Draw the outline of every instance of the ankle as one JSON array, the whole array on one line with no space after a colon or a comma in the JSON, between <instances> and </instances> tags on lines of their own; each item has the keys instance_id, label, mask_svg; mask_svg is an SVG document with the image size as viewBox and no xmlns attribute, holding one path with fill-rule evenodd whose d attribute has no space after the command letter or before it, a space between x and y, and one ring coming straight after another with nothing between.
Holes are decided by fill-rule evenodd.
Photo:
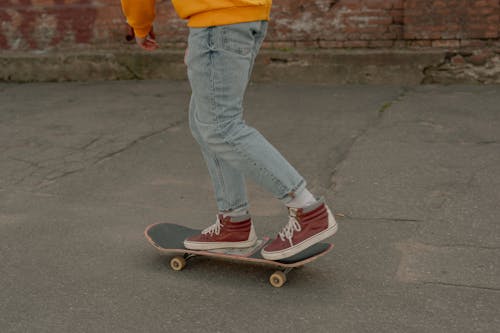
<instances>
[{"instance_id":1,"label":"ankle","mask_svg":"<svg viewBox=\"0 0 500 333\"><path fill-rule=\"evenodd\" d=\"M247 207L242 207L244 208L239 208L234 210L226 211L222 211L218 213L223 217L221 218L225 218L229 217L230 218L232 222L236 222L245 220L245 218L249 218L250 217L249 212Z\"/></svg>"},{"instance_id":2,"label":"ankle","mask_svg":"<svg viewBox=\"0 0 500 333\"><path fill-rule=\"evenodd\" d=\"M286 204L287 207L292 208L301 208L309 206L317 202L316 198L313 196L311 192L306 189L305 189L300 192L296 194L294 198Z\"/></svg>"}]
</instances>

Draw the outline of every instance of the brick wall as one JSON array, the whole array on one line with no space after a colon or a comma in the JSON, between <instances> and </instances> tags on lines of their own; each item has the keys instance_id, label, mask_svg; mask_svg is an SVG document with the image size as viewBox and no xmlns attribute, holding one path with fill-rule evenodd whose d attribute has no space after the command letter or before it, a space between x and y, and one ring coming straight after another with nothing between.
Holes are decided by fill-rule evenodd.
<instances>
[{"instance_id":1,"label":"brick wall","mask_svg":"<svg viewBox=\"0 0 500 333\"><path fill-rule=\"evenodd\" d=\"M500 34L500 0L312 0L274 0L271 25L265 46L281 48L303 47L342 48L368 47L373 48L438 47L485 46L492 45L499 46ZM118 0L0 0L0 50L30 50L127 48L124 39L124 21ZM184 22L176 17L169 0L158 0L156 28L161 44L172 47L184 47L187 30Z\"/></svg>"}]
</instances>

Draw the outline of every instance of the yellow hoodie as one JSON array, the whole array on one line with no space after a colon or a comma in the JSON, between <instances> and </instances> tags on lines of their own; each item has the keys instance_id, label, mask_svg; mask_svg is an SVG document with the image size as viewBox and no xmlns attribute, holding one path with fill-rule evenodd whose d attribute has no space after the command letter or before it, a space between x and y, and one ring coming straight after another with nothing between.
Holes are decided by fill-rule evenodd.
<instances>
[{"instance_id":1,"label":"yellow hoodie","mask_svg":"<svg viewBox=\"0 0 500 333\"><path fill-rule=\"evenodd\" d=\"M172 0L173 5L180 18L188 20L188 26L193 27L203 27L223 25L262 20L268 20L270 12L272 0ZM155 16L155 0L121 0L122 8L127 20L128 24L134 28L135 34L139 37L145 37L151 29Z\"/></svg>"}]
</instances>

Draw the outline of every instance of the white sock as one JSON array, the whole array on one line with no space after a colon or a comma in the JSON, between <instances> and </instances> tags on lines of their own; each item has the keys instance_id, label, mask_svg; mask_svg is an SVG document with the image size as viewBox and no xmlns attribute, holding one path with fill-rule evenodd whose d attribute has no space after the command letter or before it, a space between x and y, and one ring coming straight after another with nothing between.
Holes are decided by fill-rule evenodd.
<instances>
[{"instance_id":1,"label":"white sock","mask_svg":"<svg viewBox=\"0 0 500 333\"><path fill-rule=\"evenodd\" d=\"M250 214L249 213L247 208L241 208L234 210L230 211L220 212L224 217L232 217L230 218L238 217L246 215Z\"/></svg>"},{"instance_id":2,"label":"white sock","mask_svg":"<svg viewBox=\"0 0 500 333\"><path fill-rule=\"evenodd\" d=\"M297 194L291 201L286 204L288 207L295 208L302 208L310 205L316 202L317 201L310 191L306 190L308 189L304 189L304 190Z\"/></svg>"}]
</instances>

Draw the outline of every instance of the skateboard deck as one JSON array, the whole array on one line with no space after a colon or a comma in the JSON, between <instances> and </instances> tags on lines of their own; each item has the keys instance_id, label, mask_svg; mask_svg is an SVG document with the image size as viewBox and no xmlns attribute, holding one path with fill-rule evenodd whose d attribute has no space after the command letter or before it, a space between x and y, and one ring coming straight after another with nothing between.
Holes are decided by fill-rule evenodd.
<instances>
[{"instance_id":1,"label":"skateboard deck","mask_svg":"<svg viewBox=\"0 0 500 333\"><path fill-rule=\"evenodd\" d=\"M196 256L203 256L247 262L262 263L279 269L271 275L269 281L275 287L281 287L286 281L286 275L294 268L300 267L317 259L332 250L333 245L328 243L318 243L291 257L276 261L264 259L261 255L260 250L270 241L270 237L264 237L258 240L254 246L247 248L239 249L235 248L211 250L189 250L184 247L183 242L186 238L200 233L201 230L193 229L175 224L163 223L149 225L145 230L145 236L149 243L162 253L167 254L173 254L174 256L170 261L170 265L173 270L180 271L185 267L187 261Z\"/></svg>"}]
</instances>

